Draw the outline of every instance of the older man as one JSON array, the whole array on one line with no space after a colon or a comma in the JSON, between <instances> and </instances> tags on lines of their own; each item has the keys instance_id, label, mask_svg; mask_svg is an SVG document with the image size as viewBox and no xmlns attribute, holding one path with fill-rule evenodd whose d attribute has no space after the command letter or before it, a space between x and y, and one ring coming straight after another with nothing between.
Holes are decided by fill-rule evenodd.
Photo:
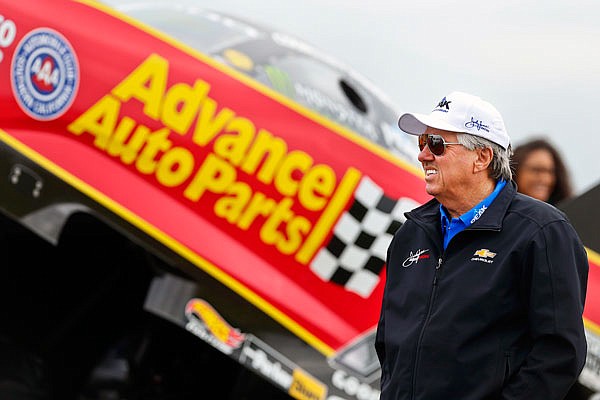
<instances>
[{"instance_id":1,"label":"older man","mask_svg":"<svg viewBox=\"0 0 600 400\"><path fill-rule=\"evenodd\" d=\"M397 232L388 249L387 262L387 278L375 347L382 367L381 399L456 400L502 399L562 399L576 380L585 362L586 344L582 320L586 289L588 265L585 250L580 239L564 215L552 206L517 193L510 169L511 144L501 114L489 103L476 96L454 91L442 99L429 115L406 113L399 118L400 129L418 137L419 159L424 169L426 190L435 198L406 214L407 221Z\"/></svg>"}]
</instances>

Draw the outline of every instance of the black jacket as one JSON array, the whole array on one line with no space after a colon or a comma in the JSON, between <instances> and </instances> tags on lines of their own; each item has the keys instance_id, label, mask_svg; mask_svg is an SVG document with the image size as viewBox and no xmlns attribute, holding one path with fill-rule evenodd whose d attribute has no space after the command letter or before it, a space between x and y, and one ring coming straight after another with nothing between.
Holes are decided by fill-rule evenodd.
<instances>
[{"instance_id":1,"label":"black jacket","mask_svg":"<svg viewBox=\"0 0 600 400\"><path fill-rule=\"evenodd\" d=\"M582 317L587 281L588 263L584 246L563 213L552 206L518 193L514 184L507 184L483 215L468 228L455 236L443 252L439 205L435 199L405 214L408 219L396 233L388 249L386 285L375 345L382 369L381 400L417 399L422 400L541 399L545 400L562 399L579 375L585 362L586 346Z\"/></svg>"}]
</instances>

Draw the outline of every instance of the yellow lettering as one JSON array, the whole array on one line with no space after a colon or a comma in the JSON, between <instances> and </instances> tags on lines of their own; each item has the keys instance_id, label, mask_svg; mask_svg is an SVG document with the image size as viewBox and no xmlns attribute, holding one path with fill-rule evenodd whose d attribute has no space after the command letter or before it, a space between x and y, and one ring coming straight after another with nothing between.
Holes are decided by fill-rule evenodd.
<instances>
[{"instance_id":1,"label":"yellow lettering","mask_svg":"<svg viewBox=\"0 0 600 400\"><path fill-rule=\"evenodd\" d=\"M301 181L300 188L298 195L300 202L306 209L314 211L321 210L327 204L327 200L334 190L335 189L336 179L335 173L332 168L326 165L320 164L313 167L305 176Z\"/></svg>"},{"instance_id":2,"label":"yellow lettering","mask_svg":"<svg viewBox=\"0 0 600 400\"><path fill-rule=\"evenodd\" d=\"M260 129L248 118L238 116L231 108L221 106L208 96L212 85L198 78L192 86L182 82L175 83L168 89L169 61L153 53L119 83L109 94L104 96L69 125L67 129L77 136L85 132L93 136L95 146L127 165L134 164L139 174L154 175L158 183L165 187L175 187L189 181L182 195L196 203L207 191L221 196L209 196L210 201L215 198L213 210L216 216L245 231L255 223L260 240L285 255L295 254L295 259L305 266L320 247L354 191L362 175L355 167L348 169L337 186L337 178L334 170L328 164L316 164L310 154L300 150L289 151L286 141L264 129ZM133 99L141 101L145 115L164 125L155 131L128 116L120 117L122 103ZM189 133L194 144L203 147L213 142L212 152L177 146L169 138L171 130L182 136ZM262 184L272 186L281 196L282 200L276 200L257 190ZM315 212L323 210L314 225L306 216L295 214L294 208ZM295 383L295 389L309 399L312 395L302 380ZM253 183L237 181L238 169L248 175ZM194 173L197 159L206 152L206 157Z\"/></svg>"},{"instance_id":3,"label":"yellow lettering","mask_svg":"<svg viewBox=\"0 0 600 400\"><path fill-rule=\"evenodd\" d=\"M210 90L210 85L202 80L197 80L192 88L188 85L183 83L179 83L172 86L168 91L165 97L162 112L161 119L163 123L177 133L182 135L186 133L192 124L194 116L197 114L200 104Z\"/></svg>"},{"instance_id":4,"label":"yellow lettering","mask_svg":"<svg viewBox=\"0 0 600 400\"><path fill-rule=\"evenodd\" d=\"M229 223L234 224L240 216L244 208L248 203L252 195L252 190L248 184L241 182L234 182L227 190L227 194L230 196L225 196L221 198L215 203L214 210L216 215L227 220Z\"/></svg>"},{"instance_id":5,"label":"yellow lettering","mask_svg":"<svg viewBox=\"0 0 600 400\"><path fill-rule=\"evenodd\" d=\"M113 156L117 156L121 154L124 150L124 145L123 145L135 127L137 122L128 117L123 117L119 123L114 133L113 134L106 150L109 155Z\"/></svg>"},{"instance_id":6,"label":"yellow lettering","mask_svg":"<svg viewBox=\"0 0 600 400\"><path fill-rule=\"evenodd\" d=\"M222 108L216 116L215 115L217 104L212 98L206 98L200 110L193 136L193 142L200 146L204 146L214 138L235 115L235 114L230 108Z\"/></svg>"},{"instance_id":7,"label":"yellow lettering","mask_svg":"<svg viewBox=\"0 0 600 400\"><path fill-rule=\"evenodd\" d=\"M95 136L94 145L100 149L105 150L108 143L117 123L120 109L120 103L110 95L106 95L97 102L68 126L68 130L74 134L79 135L85 132L89 133L93 136Z\"/></svg>"},{"instance_id":8,"label":"yellow lettering","mask_svg":"<svg viewBox=\"0 0 600 400\"><path fill-rule=\"evenodd\" d=\"M240 229L247 230L254 220L260 215L264 216L268 216L275 205L275 201L266 197L262 192L256 192L252 198L249 205L244 212L237 225Z\"/></svg>"},{"instance_id":9,"label":"yellow lettering","mask_svg":"<svg viewBox=\"0 0 600 400\"><path fill-rule=\"evenodd\" d=\"M159 161L156 170L156 179L163 185L169 187L173 187L178 185L185 181L191 175L194 165L194 157L190 151L181 147L176 147L169 150Z\"/></svg>"},{"instance_id":10,"label":"yellow lettering","mask_svg":"<svg viewBox=\"0 0 600 400\"><path fill-rule=\"evenodd\" d=\"M163 128L148 135L145 146L144 147L136 162L136 167L141 173L150 174L155 171L157 162L155 158L160 151L164 152L171 148L172 142L168 140L169 132L168 128Z\"/></svg>"},{"instance_id":11,"label":"yellow lettering","mask_svg":"<svg viewBox=\"0 0 600 400\"><path fill-rule=\"evenodd\" d=\"M197 202L206 190L216 193L223 193L227 187L236 180L237 174L235 170L231 165L212 154L209 154L203 163L191 182L184 191L184 195L189 199Z\"/></svg>"},{"instance_id":12,"label":"yellow lettering","mask_svg":"<svg viewBox=\"0 0 600 400\"><path fill-rule=\"evenodd\" d=\"M270 184L272 181L279 164L287 152L287 143L280 138L274 136L268 131L261 129L247 157L241 167L244 172L253 175L265 156L267 157L256 177L265 184Z\"/></svg>"},{"instance_id":13,"label":"yellow lettering","mask_svg":"<svg viewBox=\"0 0 600 400\"><path fill-rule=\"evenodd\" d=\"M293 202L291 198L284 198L275 208L260 230L260 239L267 244L275 244L279 251L285 254L291 254L299 247L302 237L299 233L308 233L310 227L310 223L307 219L300 217L296 219L291 209ZM288 242L285 237L279 230L280 225L286 223L286 233L292 234ZM293 226L289 225L293 220Z\"/></svg>"},{"instance_id":14,"label":"yellow lettering","mask_svg":"<svg viewBox=\"0 0 600 400\"><path fill-rule=\"evenodd\" d=\"M286 232L289 240L280 240L276 245L280 252L287 255L295 252L302 243L302 241L306 234L310 231L311 225L310 221L304 217L300 216L296 216L286 225Z\"/></svg>"},{"instance_id":15,"label":"yellow lettering","mask_svg":"<svg viewBox=\"0 0 600 400\"><path fill-rule=\"evenodd\" d=\"M254 136L255 131L254 124L246 118L236 117L229 122L226 127L227 131L237 132L237 134L225 134L217 138L214 145L214 152L223 158L228 160L234 165L238 166L243 158Z\"/></svg>"},{"instance_id":16,"label":"yellow lettering","mask_svg":"<svg viewBox=\"0 0 600 400\"><path fill-rule=\"evenodd\" d=\"M112 90L112 94L124 102L129 100L135 98L144 104L144 114L158 121L161 102L166 89L169 65L168 61L164 58L156 54L152 54L130 74Z\"/></svg>"},{"instance_id":17,"label":"yellow lettering","mask_svg":"<svg viewBox=\"0 0 600 400\"><path fill-rule=\"evenodd\" d=\"M303 173L313 165L313 160L307 153L296 150L290 152L283 161L275 178L275 186L280 193L285 196L293 196L297 193L299 185L297 181L293 179L292 175L294 171L299 171Z\"/></svg>"},{"instance_id":18,"label":"yellow lettering","mask_svg":"<svg viewBox=\"0 0 600 400\"><path fill-rule=\"evenodd\" d=\"M293 202L291 198L284 198L275 208L260 230L260 236L263 242L267 244L272 244L276 243L281 235L278 231L279 226L281 223L289 221L294 215L290 208Z\"/></svg>"},{"instance_id":19,"label":"yellow lettering","mask_svg":"<svg viewBox=\"0 0 600 400\"><path fill-rule=\"evenodd\" d=\"M146 142L147 137L150 135L150 129L143 125L139 125L134 132L133 135L126 145L123 146L120 154L120 158L122 162L128 165L134 162L139 152Z\"/></svg>"}]
</instances>

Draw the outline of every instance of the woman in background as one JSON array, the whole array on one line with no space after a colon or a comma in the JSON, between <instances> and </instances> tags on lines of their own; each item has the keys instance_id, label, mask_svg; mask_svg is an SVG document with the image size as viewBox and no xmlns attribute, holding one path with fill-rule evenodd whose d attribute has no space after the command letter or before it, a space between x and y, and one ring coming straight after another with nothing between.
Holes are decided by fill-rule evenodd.
<instances>
[{"instance_id":1,"label":"woman in background","mask_svg":"<svg viewBox=\"0 0 600 400\"><path fill-rule=\"evenodd\" d=\"M562 201L570 198L573 194L569 174L563 161L560 155L556 149L549 141L540 138L531 140L522 144L515 148L512 160L514 171L514 179L517 184L519 192L546 202L555 205Z\"/></svg>"},{"instance_id":2,"label":"woman in background","mask_svg":"<svg viewBox=\"0 0 600 400\"><path fill-rule=\"evenodd\" d=\"M537 138L526 142L515 148L511 161L514 172L513 178L517 185L517 190L522 193L554 205L572 197L573 193L569 174L563 161L556 148L543 138ZM577 382L571 388L564 400L578 400L590 398L593 393L587 388Z\"/></svg>"}]
</instances>

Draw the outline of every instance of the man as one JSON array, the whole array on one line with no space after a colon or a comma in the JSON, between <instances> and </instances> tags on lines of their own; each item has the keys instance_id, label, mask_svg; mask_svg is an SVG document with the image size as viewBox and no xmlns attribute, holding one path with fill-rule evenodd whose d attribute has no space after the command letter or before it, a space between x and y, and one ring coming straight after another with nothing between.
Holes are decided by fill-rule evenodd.
<instances>
[{"instance_id":1,"label":"man","mask_svg":"<svg viewBox=\"0 0 600 400\"><path fill-rule=\"evenodd\" d=\"M586 290L588 265L585 250L578 236L563 214L552 206L518 193L511 179L510 159L511 145L502 117L492 105L478 97L460 92L453 92L441 100L429 115L409 113L400 116L399 125L402 130L418 137L420 151L418 158L424 168L426 191L435 198L406 214L407 220L394 236L387 253L387 279L375 345L382 369L381 399L450 400L507 399L562 399L576 380L585 363L586 347L582 318Z\"/></svg>"}]
</instances>

